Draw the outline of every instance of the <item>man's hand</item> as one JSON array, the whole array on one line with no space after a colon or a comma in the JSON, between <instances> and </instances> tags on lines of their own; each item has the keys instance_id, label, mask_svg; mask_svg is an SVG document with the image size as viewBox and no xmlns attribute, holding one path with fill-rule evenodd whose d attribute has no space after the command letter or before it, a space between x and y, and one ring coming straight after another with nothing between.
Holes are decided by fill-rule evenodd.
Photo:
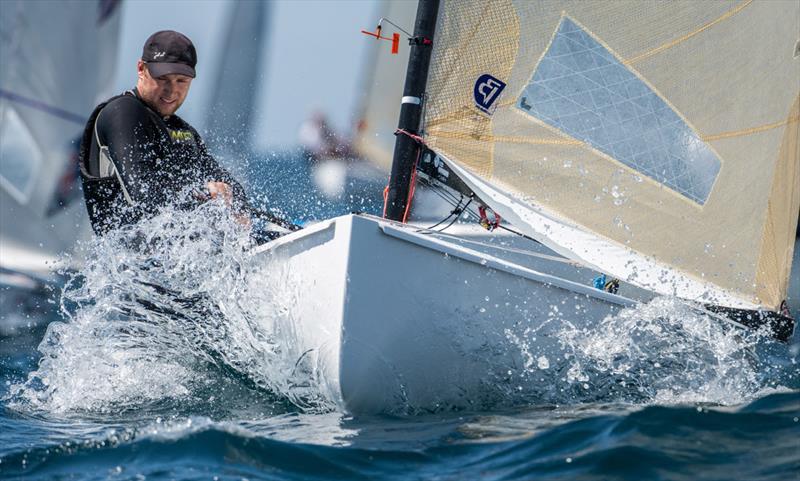
<instances>
[{"instance_id":1,"label":"man's hand","mask_svg":"<svg viewBox=\"0 0 800 481\"><path fill-rule=\"evenodd\" d=\"M233 199L233 191L229 184L222 182L215 182L213 181L206 184L210 196L213 200L218 197L222 198L227 206L231 207ZM249 228L251 224L250 216L243 214L234 214L235 221L244 227Z\"/></svg>"},{"instance_id":2,"label":"man's hand","mask_svg":"<svg viewBox=\"0 0 800 481\"><path fill-rule=\"evenodd\" d=\"M233 193L230 185L224 182L217 182L211 181L206 184L209 194L212 199L216 199L217 197L221 197L224 201L227 206L231 206L233 198Z\"/></svg>"}]
</instances>

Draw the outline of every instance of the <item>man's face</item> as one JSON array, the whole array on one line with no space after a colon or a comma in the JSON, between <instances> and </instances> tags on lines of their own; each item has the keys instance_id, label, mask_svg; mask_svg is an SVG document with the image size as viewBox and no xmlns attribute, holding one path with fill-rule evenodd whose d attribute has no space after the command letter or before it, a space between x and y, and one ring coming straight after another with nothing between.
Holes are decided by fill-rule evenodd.
<instances>
[{"instance_id":1,"label":"man's face","mask_svg":"<svg viewBox=\"0 0 800 481\"><path fill-rule=\"evenodd\" d=\"M157 111L160 115L165 117L174 114L184 101L188 93L192 78L181 74L169 74L159 77L152 77L145 62L139 60L138 65L138 76L137 89L142 99L152 108Z\"/></svg>"}]
</instances>

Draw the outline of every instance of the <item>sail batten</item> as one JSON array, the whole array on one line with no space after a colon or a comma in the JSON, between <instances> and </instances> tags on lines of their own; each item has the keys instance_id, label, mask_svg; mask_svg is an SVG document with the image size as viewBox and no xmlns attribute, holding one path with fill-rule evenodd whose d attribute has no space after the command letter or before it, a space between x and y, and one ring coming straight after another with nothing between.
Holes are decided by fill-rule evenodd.
<instances>
[{"instance_id":1,"label":"sail batten","mask_svg":"<svg viewBox=\"0 0 800 481\"><path fill-rule=\"evenodd\" d=\"M427 145L472 179L471 189L517 227L570 258L656 292L735 307L776 309L786 295L785 273L790 269L795 232L800 199L797 98L800 93L800 60L792 57L800 26L800 6L795 2L656 2L591 2L563 0L532 2L501 0L485 3L445 0L438 22L424 126Z\"/></svg>"}]
</instances>

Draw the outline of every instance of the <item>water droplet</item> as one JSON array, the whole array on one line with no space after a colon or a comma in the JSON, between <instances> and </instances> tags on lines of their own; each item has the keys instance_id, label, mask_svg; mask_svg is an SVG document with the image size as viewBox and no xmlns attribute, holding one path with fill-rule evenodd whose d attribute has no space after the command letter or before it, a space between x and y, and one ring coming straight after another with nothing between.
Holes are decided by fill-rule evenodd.
<instances>
[{"instance_id":1,"label":"water droplet","mask_svg":"<svg viewBox=\"0 0 800 481\"><path fill-rule=\"evenodd\" d=\"M549 360L544 356L540 356L537 360L537 367L540 369L545 370L549 368Z\"/></svg>"}]
</instances>

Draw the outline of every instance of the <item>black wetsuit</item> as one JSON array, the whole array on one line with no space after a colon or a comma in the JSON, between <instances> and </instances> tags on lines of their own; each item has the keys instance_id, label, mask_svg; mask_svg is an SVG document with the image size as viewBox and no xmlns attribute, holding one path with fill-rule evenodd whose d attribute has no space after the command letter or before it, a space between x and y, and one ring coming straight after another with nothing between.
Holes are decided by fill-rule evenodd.
<instances>
[{"instance_id":1,"label":"black wetsuit","mask_svg":"<svg viewBox=\"0 0 800 481\"><path fill-rule=\"evenodd\" d=\"M164 119L141 100L133 89L96 107L87 123L81 143L80 160L84 195L93 230L100 235L118 227L135 223L144 217L155 214L161 207L187 200L179 198L181 193L191 190L203 191L208 181L225 182L231 186L233 193L233 210L239 213L247 212L249 208L243 188L211 156L196 130L175 114Z\"/></svg>"}]
</instances>

